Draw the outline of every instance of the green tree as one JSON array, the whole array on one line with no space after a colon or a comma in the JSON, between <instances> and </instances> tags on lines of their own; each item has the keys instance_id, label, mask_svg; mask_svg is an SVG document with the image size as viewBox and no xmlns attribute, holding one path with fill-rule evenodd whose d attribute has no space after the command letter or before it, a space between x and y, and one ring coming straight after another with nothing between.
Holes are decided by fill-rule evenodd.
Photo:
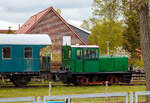
<instances>
[{"instance_id":1,"label":"green tree","mask_svg":"<svg viewBox=\"0 0 150 103\"><path fill-rule=\"evenodd\" d=\"M80 27L86 30L90 31L90 25L88 20L83 20L81 26Z\"/></svg>"},{"instance_id":2,"label":"green tree","mask_svg":"<svg viewBox=\"0 0 150 103\"><path fill-rule=\"evenodd\" d=\"M91 31L92 27L96 25L96 24L99 20L93 17L88 20L83 20L81 26L80 27L86 30Z\"/></svg>"},{"instance_id":3,"label":"green tree","mask_svg":"<svg viewBox=\"0 0 150 103\"><path fill-rule=\"evenodd\" d=\"M90 20L83 20L82 25L81 23L81 27L87 30L91 30L93 26L95 26L97 22L101 22L101 20L105 21L110 22L109 25L110 23L108 30L109 28L109 32L111 32L111 26L112 28L111 24L116 21L117 21L118 18L120 14L119 15L120 9L119 10L120 3L119 1L121 0L93 0L93 4L92 11L93 17L91 18L88 19Z\"/></svg>"},{"instance_id":4,"label":"green tree","mask_svg":"<svg viewBox=\"0 0 150 103\"><path fill-rule=\"evenodd\" d=\"M139 19L137 13L135 10L136 9L132 7L134 6L130 6L128 10L127 8L127 11L124 12L125 20L126 21L124 21L126 25L125 29L123 33L123 48L126 50L131 53L131 57L133 58L137 58L137 54L136 49L140 49L140 34Z\"/></svg>"},{"instance_id":5,"label":"green tree","mask_svg":"<svg viewBox=\"0 0 150 103\"><path fill-rule=\"evenodd\" d=\"M122 23L117 20L120 14L119 13L119 4L120 6L119 0L94 0L94 5L92 9L93 10L92 15L93 13L93 17L89 19L89 20L92 25L93 26L91 30L92 34L89 37L89 44L96 44L100 46L101 52L102 54L106 54L107 50L107 43L105 42L109 42L109 46L110 50L115 50L116 47L121 46L122 42L122 32L124 27L123 27Z\"/></svg>"},{"instance_id":6,"label":"green tree","mask_svg":"<svg viewBox=\"0 0 150 103\"><path fill-rule=\"evenodd\" d=\"M144 65L144 69L146 73L146 90L149 91L150 91L150 62L149 64L150 56L150 0L121 0L123 3L122 7L127 9L122 9L124 10L128 9L128 6L124 4L129 3L127 4L131 3L134 4L134 9L135 7L138 15L139 20L140 34L141 34L140 37L140 42L142 50ZM147 96L146 99L146 103L150 103L150 96ZM108 0L104 0L102 1L106 1Z\"/></svg>"},{"instance_id":7,"label":"green tree","mask_svg":"<svg viewBox=\"0 0 150 103\"><path fill-rule=\"evenodd\" d=\"M121 22L114 22L114 23L105 21L105 22L96 23L96 25L92 28L91 32L92 32L90 36L89 37L89 44L94 44L99 45L101 53L104 54L108 53L107 52L107 43L105 42L109 41L110 43L109 48L110 46L110 50L115 50L116 48L117 47L122 45L122 32L124 28L125 27L123 27ZM111 29L111 33L109 30L110 26L109 28L110 25L112 26ZM109 23L113 23L111 24Z\"/></svg>"},{"instance_id":8,"label":"green tree","mask_svg":"<svg viewBox=\"0 0 150 103\"><path fill-rule=\"evenodd\" d=\"M61 9L59 8L57 8L56 11L60 16L61 14Z\"/></svg>"},{"instance_id":9,"label":"green tree","mask_svg":"<svg viewBox=\"0 0 150 103\"><path fill-rule=\"evenodd\" d=\"M137 9L139 19L140 29L141 35L140 39L142 51L143 56L144 68L144 69L146 73L146 90L149 91L150 91L150 62L149 64L150 58L150 1L148 0L135 0L135 5ZM150 103L150 96L147 96L146 99L147 100L146 103Z\"/></svg>"},{"instance_id":10,"label":"green tree","mask_svg":"<svg viewBox=\"0 0 150 103\"><path fill-rule=\"evenodd\" d=\"M98 19L101 18L106 20L107 21L114 21L118 19L119 15L120 7L119 9L120 5L120 0L94 0L94 7L92 8L93 10L93 16Z\"/></svg>"}]
</instances>

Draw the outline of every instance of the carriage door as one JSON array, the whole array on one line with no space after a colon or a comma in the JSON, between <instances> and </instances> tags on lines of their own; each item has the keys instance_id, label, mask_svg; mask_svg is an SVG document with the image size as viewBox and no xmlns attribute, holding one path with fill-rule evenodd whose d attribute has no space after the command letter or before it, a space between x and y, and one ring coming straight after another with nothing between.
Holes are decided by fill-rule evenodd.
<instances>
[{"instance_id":1,"label":"carriage door","mask_svg":"<svg viewBox=\"0 0 150 103\"><path fill-rule=\"evenodd\" d=\"M83 72L83 49L81 48L77 48L76 51L76 62L75 66L76 68L76 72Z\"/></svg>"},{"instance_id":2,"label":"carriage door","mask_svg":"<svg viewBox=\"0 0 150 103\"><path fill-rule=\"evenodd\" d=\"M31 47L26 47L24 48L24 52L25 62L26 60L25 67L27 68L24 68L24 71L32 71L33 68L32 67L33 57L32 52L33 52Z\"/></svg>"}]
</instances>

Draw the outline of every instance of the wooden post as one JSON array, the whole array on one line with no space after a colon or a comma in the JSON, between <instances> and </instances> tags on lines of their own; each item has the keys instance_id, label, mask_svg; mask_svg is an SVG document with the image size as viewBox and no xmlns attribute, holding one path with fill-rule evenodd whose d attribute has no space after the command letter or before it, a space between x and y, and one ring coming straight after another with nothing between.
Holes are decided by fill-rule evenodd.
<instances>
[{"instance_id":1,"label":"wooden post","mask_svg":"<svg viewBox=\"0 0 150 103\"><path fill-rule=\"evenodd\" d=\"M105 93L108 93L108 81L106 81L105 84ZM105 100L106 103L108 103L108 97L106 97Z\"/></svg>"},{"instance_id":2,"label":"wooden post","mask_svg":"<svg viewBox=\"0 0 150 103\"><path fill-rule=\"evenodd\" d=\"M41 103L41 97L39 95L37 98L37 103Z\"/></svg>"},{"instance_id":3,"label":"wooden post","mask_svg":"<svg viewBox=\"0 0 150 103\"><path fill-rule=\"evenodd\" d=\"M71 98L67 97L65 99L65 103L71 103Z\"/></svg>"},{"instance_id":4,"label":"wooden post","mask_svg":"<svg viewBox=\"0 0 150 103\"><path fill-rule=\"evenodd\" d=\"M106 81L105 84L105 92L108 93L108 81Z\"/></svg>"},{"instance_id":5,"label":"wooden post","mask_svg":"<svg viewBox=\"0 0 150 103\"><path fill-rule=\"evenodd\" d=\"M52 85L51 87L51 82L49 82L49 96L51 96L51 89Z\"/></svg>"}]
</instances>

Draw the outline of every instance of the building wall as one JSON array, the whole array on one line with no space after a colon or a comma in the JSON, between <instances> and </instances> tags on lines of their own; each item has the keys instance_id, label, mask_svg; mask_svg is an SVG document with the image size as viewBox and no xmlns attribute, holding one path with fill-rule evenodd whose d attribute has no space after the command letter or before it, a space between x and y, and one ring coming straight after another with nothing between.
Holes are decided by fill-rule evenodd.
<instances>
[{"instance_id":1,"label":"building wall","mask_svg":"<svg viewBox=\"0 0 150 103\"><path fill-rule=\"evenodd\" d=\"M49 34L49 35L51 38L53 47L54 47L53 53L57 53L59 56L61 53L61 48L63 41L63 36L71 36L71 45L73 45L78 44L83 45L83 44L77 37L69 28L54 12L50 11L49 13L42 18L43 19L39 21L38 24L35 25L32 29L27 32L29 35L29 33L34 34Z\"/></svg>"}]
</instances>

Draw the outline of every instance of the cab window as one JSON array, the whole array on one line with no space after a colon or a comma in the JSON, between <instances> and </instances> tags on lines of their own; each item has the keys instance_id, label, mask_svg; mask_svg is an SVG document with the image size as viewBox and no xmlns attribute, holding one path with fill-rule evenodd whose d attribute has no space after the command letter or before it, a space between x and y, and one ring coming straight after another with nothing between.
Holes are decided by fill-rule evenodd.
<instances>
[{"instance_id":1,"label":"cab window","mask_svg":"<svg viewBox=\"0 0 150 103\"><path fill-rule=\"evenodd\" d=\"M76 53L76 55L77 59L81 59L82 57L82 51L81 50L77 50Z\"/></svg>"},{"instance_id":2,"label":"cab window","mask_svg":"<svg viewBox=\"0 0 150 103\"><path fill-rule=\"evenodd\" d=\"M11 48L9 47L3 47L2 50L2 55L3 59L10 59L11 57Z\"/></svg>"},{"instance_id":3,"label":"cab window","mask_svg":"<svg viewBox=\"0 0 150 103\"><path fill-rule=\"evenodd\" d=\"M90 57L90 50L89 49L85 49L85 51L84 55L85 59L91 58Z\"/></svg>"},{"instance_id":4,"label":"cab window","mask_svg":"<svg viewBox=\"0 0 150 103\"><path fill-rule=\"evenodd\" d=\"M98 57L98 50L96 49L85 49L84 55L85 59L97 59Z\"/></svg>"},{"instance_id":5,"label":"cab window","mask_svg":"<svg viewBox=\"0 0 150 103\"><path fill-rule=\"evenodd\" d=\"M69 51L68 56L69 60L71 57L71 50L70 47L68 53Z\"/></svg>"}]
</instances>

